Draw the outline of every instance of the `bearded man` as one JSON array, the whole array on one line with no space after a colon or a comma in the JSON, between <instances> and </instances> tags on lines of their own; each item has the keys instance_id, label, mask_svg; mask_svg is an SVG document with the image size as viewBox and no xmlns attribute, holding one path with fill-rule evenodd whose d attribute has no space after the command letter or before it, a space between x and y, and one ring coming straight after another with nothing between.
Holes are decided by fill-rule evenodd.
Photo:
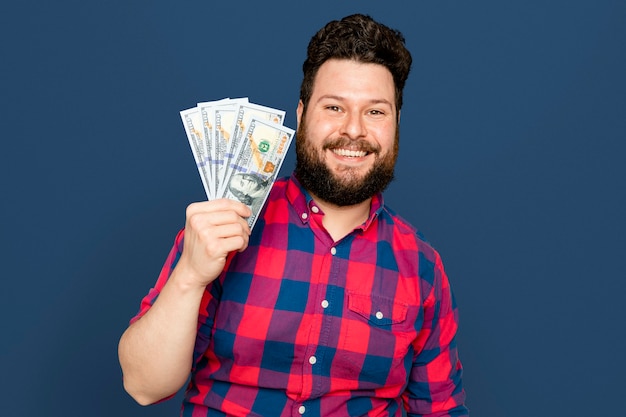
<instances>
[{"instance_id":1,"label":"bearded man","mask_svg":"<svg viewBox=\"0 0 626 417\"><path fill-rule=\"evenodd\" d=\"M173 395L189 380L182 408L182 416L230 415L235 416L468 416L456 346L457 310L439 254L421 238L415 229L384 204L382 192L393 178L399 138L398 128L403 88L411 67L411 57L401 34L361 14L328 23L310 40L297 112L296 169L291 177L277 180L251 234L245 218L252 213L244 204L226 199L191 204L187 209L185 228L179 233L156 284L143 301L139 312L120 340L119 353L126 390L141 404L150 404Z\"/></svg>"}]
</instances>

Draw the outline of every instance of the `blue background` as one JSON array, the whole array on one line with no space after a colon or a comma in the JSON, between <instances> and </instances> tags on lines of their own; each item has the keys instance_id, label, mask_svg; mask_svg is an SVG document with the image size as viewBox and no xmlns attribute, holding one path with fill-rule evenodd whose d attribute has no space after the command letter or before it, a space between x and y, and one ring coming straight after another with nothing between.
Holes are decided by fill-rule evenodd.
<instances>
[{"instance_id":1,"label":"blue background","mask_svg":"<svg viewBox=\"0 0 626 417\"><path fill-rule=\"evenodd\" d=\"M474 416L623 416L625 381L625 241L626 31L626 4L622 1L383 1L318 1L312 2L21 1L3 5L0 15L1 125L1 271L0 415L7 416L177 416L181 398L147 408L138 407L123 391L116 350L118 339L157 275L178 229L183 226L185 205L205 198L178 112L205 100L248 95L251 101L288 110L287 125L293 127L306 43L325 22L361 11L403 32L415 61L407 86L401 124L401 151L396 180L386 194L388 203L422 230L442 255L461 310L460 348L469 403ZM293 149L282 170L290 172L294 162Z\"/></svg>"}]
</instances>

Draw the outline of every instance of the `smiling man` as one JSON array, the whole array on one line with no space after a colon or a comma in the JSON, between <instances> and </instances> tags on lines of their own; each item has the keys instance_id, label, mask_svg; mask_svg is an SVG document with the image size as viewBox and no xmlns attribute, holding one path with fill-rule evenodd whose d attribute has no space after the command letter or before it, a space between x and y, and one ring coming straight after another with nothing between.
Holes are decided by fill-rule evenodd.
<instances>
[{"instance_id":1,"label":"smiling man","mask_svg":"<svg viewBox=\"0 0 626 417\"><path fill-rule=\"evenodd\" d=\"M403 89L412 62L401 34L361 14L328 23L309 42L298 108L297 163L293 176L277 180L251 234L245 219L251 211L238 201L218 200L189 205L184 229L179 234L154 288L144 298L139 312L120 340L119 353L126 389L140 404L150 404L172 395L184 385L191 373L181 413L186 416L468 416L456 346L457 310L439 254L421 238L415 229L384 204L382 192L393 178L399 138L398 129Z\"/></svg>"},{"instance_id":2,"label":"smiling man","mask_svg":"<svg viewBox=\"0 0 626 417\"><path fill-rule=\"evenodd\" d=\"M391 73L383 65L360 62L354 59L333 59L324 62L317 71L313 90L307 105L301 100L298 105L297 164L295 173L301 184L315 199L328 215L333 210L340 217L324 216L324 225L332 236L338 239L368 218L371 198L383 190L393 178L394 167L398 150L398 111L395 101L394 83Z\"/></svg>"}]
</instances>

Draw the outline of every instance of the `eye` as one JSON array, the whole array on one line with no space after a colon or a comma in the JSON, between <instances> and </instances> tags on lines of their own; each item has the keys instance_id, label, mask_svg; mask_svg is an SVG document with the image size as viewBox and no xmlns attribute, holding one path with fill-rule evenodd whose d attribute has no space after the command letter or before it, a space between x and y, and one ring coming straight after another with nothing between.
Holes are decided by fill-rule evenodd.
<instances>
[{"instance_id":1,"label":"eye","mask_svg":"<svg viewBox=\"0 0 626 417\"><path fill-rule=\"evenodd\" d=\"M325 107L327 108L325 109L331 110L329 111L337 112L341 111L340 107L335 105L329 105Z\"/></svg>"},{"instance_id":2,"label":"eye","mask_svg":"<svg viewBox=\"0 0 626 417\"><path fill-rule=\"evenodd\" d=\"M373 109L369 111L369 114L375 116L380 116L385 115L385 112L381 110L377 109Z\"/></svg>"}]
</instances>

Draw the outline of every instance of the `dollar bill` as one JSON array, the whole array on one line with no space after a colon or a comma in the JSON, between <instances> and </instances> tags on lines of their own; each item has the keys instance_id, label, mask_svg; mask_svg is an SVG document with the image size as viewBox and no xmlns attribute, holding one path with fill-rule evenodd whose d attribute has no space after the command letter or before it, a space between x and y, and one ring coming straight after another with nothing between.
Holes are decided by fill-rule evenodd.
<instances>
[{"instance_id":1,"label":"dollar bill","mask_svg":"<svg viewBox=\"0 0 626 417\"><path fill-rule=\"evenodd\" d=\"M248 219L248 224L253 227L279 171L295 132L288 127L258 119L252 118L244 135L245 139L238 153L234 156L228 176L225 180L223 190L218 196L239 201L250 207L252 214Z\"/></svg>"},{"instance_id":2,"label":"dollar bill","mask_svg":"<svg viewBox=\"0 0 626 417\"><path fill-rule=\"evenodd\" d=\"M202 117L198 108L194 107L180 112L181 117L192 153L198 169L204 189L208 199L214 198L215 192L212 186L213 182L210 174L210 167L208 164L208 158L206 157L203 143L204 139L204 135L202 129Z\"/></svg>"},{"instance_id":3,"label":"dollar bill","mask_svg":"<svg viewBox=\"0 0 626 417\"><path fill-rule=\"evenodd\" d=\"M284 111L248 102L248 98L227 99L201 102L195 107L180 111L181 117L192 153L208 199L227 198L239 201L250 207L253 215L247 219L249 226L253 227L272 187L284 160L295 132L291 129L282 125L285 115Z\"/></svg>"},{"instance_id":4,"label":"dollar bill","mask_svg":"<svg viewBox=\"0 0 626 417\"><path fill-rule=\"evenodd\" d=\"M239 105L237 110L236 119L233 126L231 141L225 155L225 161L233 161L240 151L245 142L244 135L252 119L263 120L282 125L285 115L284 111L252 103L245 103ZM222 178L228 177L233 164L226 163ZM220 194L224 192L224 182L221 187L217 192Z\"/></svg>"},{"instance_id":5,"label":"dollar bill","mask_svg":"<svg viewBox=\"0 0 626 417\"><path fill-rule=\"evenodd\" d=\"M214 131L212 149L212 172L213 188L216 192L219 191L222 180L225 176L227 163L226 159L230 146L233 135L234 124L236 120L238 106L247 102L247 99L231 99L225 104L218 105L214 107Z\"/></svg>"},{"instance_id":6,"label":"dollar bill","mask_svg":"<svg viewBox=\"0 0 626 417\"><path fill-rule=\"evenodd\" d=\"M211 168L212 164L213 151L212 149L214 132L213 134L214 120L214 112L213 110L216 105L226 104L231 101L228 97L220 100L198 103L197 106L200 112L202 121L203 139L204 153L207 165Z\"/></svg>"}]
</instances>

